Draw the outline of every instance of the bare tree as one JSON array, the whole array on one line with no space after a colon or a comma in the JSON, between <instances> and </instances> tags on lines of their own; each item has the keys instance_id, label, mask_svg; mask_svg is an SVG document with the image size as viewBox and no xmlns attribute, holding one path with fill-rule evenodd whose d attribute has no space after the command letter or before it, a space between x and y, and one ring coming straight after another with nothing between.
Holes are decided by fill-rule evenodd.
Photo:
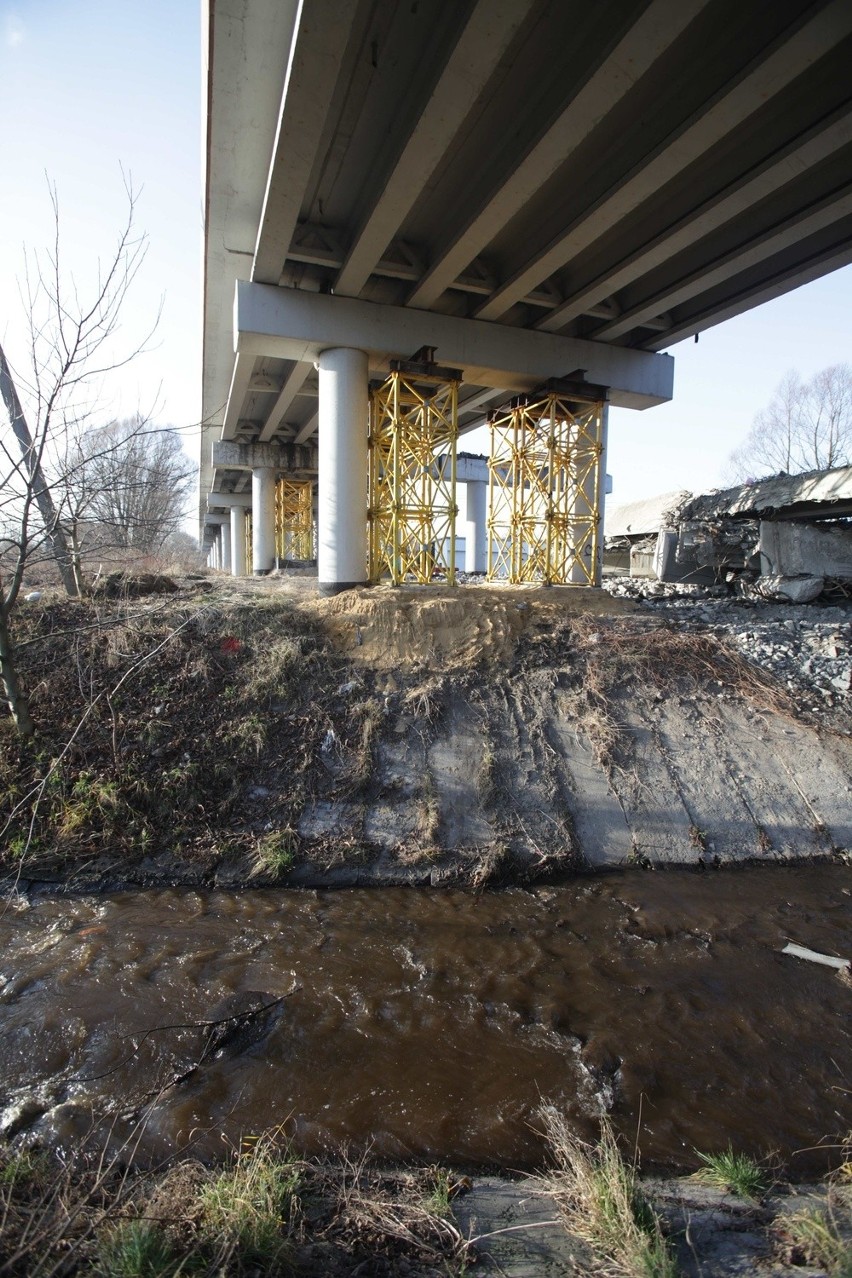
<instances>
[{"instance_id":1,"label":"bare tree","mask_svg":"<svg viewBox=\"0 0 852 1278\"><path fill-rule=\"evenodd\" d=\"M852 461L852 365L839 363L821 370L809 381L803 382L795 370L789 371L777 388L769 405L757 415L751 430L741 447L731 454L729 464L732 480L739 481L781 472L795 474L847 465Z\"/></svg>"},{"instance_id":2,"label":"bare tree","mask_svg":"<svg viewBox=\"0 0 852 1278\"><path fill-rule=\"evenodd\" d=\"M80 434L93 419L104 380L142 353L151 334L128 350L117 350L116 341L120 313L134 279L146 256L146 238L134 231L136 195L126 180L127 214L110 257L98 266L86 291L65 271L61 249L59 206L55 188L49 187L55 227L53 244L47 252L26 255L22 293L27 361L14 370L0 350L0 389L8 416L8 430L0 430L0 511L4 540L0 571L0 681L14 721L22 735L32 735L34 729L17 671L10 621L28 566L46 552L55 560L68 595L78 595L80 587L66 530L68 484L58 482L59 475L67 477L70 433Z\"/></svg>"},{"instance_id":3,"label":"bare tree","mask_svg":"<svg viewBox=\"0 0 852 1278\"><path fill-rule=\"evenodd\" d=\"M156 427L139 415L88 430L74 440L64 477L66 519L75 564L81 561L84 538L99 552L107 550L132 551L143 554L156 553L182 523L195 468L184 453L179 432L171 427Z\"/></svg>"}]
</instances>

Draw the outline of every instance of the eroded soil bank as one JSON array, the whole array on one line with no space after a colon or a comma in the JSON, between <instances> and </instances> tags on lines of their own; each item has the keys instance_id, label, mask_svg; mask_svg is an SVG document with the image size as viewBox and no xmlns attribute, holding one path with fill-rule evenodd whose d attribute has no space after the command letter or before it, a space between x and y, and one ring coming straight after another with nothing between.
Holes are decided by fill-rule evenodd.
<instances>
[{"instance_id":1,"label":"eroded soil bank","mask_svg":"<svg viewBox=\"0 0 852 1278\"><path fill-rule=\"evenodd\" d=\"M845 701L815 714L794 691L745 657L713 624L650 615L602 592L478 587L353 591L321 601L310 578L291 577L260 582L194 581L166 600L37 605L20 617L21 661L40 735L23 749L4 724L0 760L8 819L2 840L6 882L81 890L150 884L502 884L625 864L710 866L730 862L842 857L852 845L852 753ZM849 622L838 626L838 642L846 643Z\"/></svg>"}]
</instances>

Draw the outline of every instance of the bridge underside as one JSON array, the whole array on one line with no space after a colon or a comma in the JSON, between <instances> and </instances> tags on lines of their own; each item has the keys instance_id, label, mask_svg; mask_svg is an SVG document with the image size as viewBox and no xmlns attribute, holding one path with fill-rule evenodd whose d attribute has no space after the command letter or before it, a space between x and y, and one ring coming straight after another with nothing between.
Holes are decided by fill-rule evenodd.
<instances>
[{"instance_id":1,"label":"bridge underside","mask_svg":"<svg viewBox=\"0 0 852 1278\"><path fill-rule=\"evenodd\" d=\"M611 389L611 402L646 407L671 396L671 363L652 353L852 260L852 7L847 1L629 0L305 0L300 12L296 0L209 0L202 520L207 493L248 493L252 471L211 463L212 440L312 448L320 421L315 363L323 348L353 347L366 353L370 377L427 343L466 373L459 397L460 431L476 425L512 391L580 369Z\"/></svg>"}]
</instances>

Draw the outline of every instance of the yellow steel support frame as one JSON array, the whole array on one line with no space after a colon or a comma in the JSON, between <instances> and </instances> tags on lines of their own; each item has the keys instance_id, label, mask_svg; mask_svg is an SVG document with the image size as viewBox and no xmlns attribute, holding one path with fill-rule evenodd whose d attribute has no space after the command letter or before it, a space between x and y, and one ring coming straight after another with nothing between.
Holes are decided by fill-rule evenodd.
<instances>
[{"instance_id":1,"label":"yellow steel support frame","mask_svg":"<svg viewBox=\"0 0 852 1278\"><path fill-rule=\"evenodd\" d=\"M585 402L553 392L518 398L491 418L491 453L489 461L488 579L522 583L595 585L599 552L599 486L604 402L600 400Z\"/></svg>"},{"instance_id":2,"label":"yellow steel support frame","mask_svg":"<svg viewBox=\"0 0 852 1278\"><path fill-rule=\"evenodd\" d=\"M246 510L245 515L245 535L246 557L244 567L245 574L251 576L253 571L253 531L252 514L251 510Z\"/></svg>"},{"instance_id":3,"label":"yellow steel support frame","mask_svg":"<svg viewBox=\"0 0 852 1278\"><path fill-rule=\"evenodd\" d=\"M290 480L282 477L278 479L276 486L275 511L275 545L277 558L293 560L311 560L314 556L312 485L311 480L303 481Z\"/></svg>"},{"instance_id":4,"label":"yellow steel support frame","mask_svg":"<svg viewBox=\"0 0 852 1278\"><path fill-rule=\"evenodd\" d=\"M393 370L385 382L370 389L369 576L371 583L389 577L394 586L406 581L425 584L443 575L449 585L455 585L456 467L458 424L458 380Z\"/></svg>"}]
</instances>

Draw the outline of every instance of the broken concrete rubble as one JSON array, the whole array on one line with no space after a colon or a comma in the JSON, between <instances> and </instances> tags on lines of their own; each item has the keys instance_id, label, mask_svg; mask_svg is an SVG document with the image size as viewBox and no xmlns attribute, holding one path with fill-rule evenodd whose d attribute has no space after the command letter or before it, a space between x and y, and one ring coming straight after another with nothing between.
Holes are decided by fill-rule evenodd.
<instances>
[{"instance_id":1,"label":"broken concrete rubble","mask_svg":"<svg viewBox=\"0 0 852 1278\"><path fill-rule=\"evenodd\" d=\"M625 545L629 548L631 576L651 577L663 582L726 583L745 593L786 602L810 603L827 589L852 593L852 466L798 476L781 476L696 497L675 493L612 511L608 521L605 564L612 572L624 568Z\"/></svg>"},{"instance_id":2,"label":"broken concrete rubble","mask_svg":"<svg viewBox=\"0 0 852 1278\"><path fill-rule=\"evenodd\" d=\"M637 581L625 577L608 579L604 587L614 596L633 600L679 627L710 626L716 635L730 639L747 659L775 676L795 695L801 708L817 714L845 705L852 682L852 610L846 605L820 607L812 604L803 614L780 602L730 595L724 586L705 589L687 584Z\"/></svg>"}]
</instances>

